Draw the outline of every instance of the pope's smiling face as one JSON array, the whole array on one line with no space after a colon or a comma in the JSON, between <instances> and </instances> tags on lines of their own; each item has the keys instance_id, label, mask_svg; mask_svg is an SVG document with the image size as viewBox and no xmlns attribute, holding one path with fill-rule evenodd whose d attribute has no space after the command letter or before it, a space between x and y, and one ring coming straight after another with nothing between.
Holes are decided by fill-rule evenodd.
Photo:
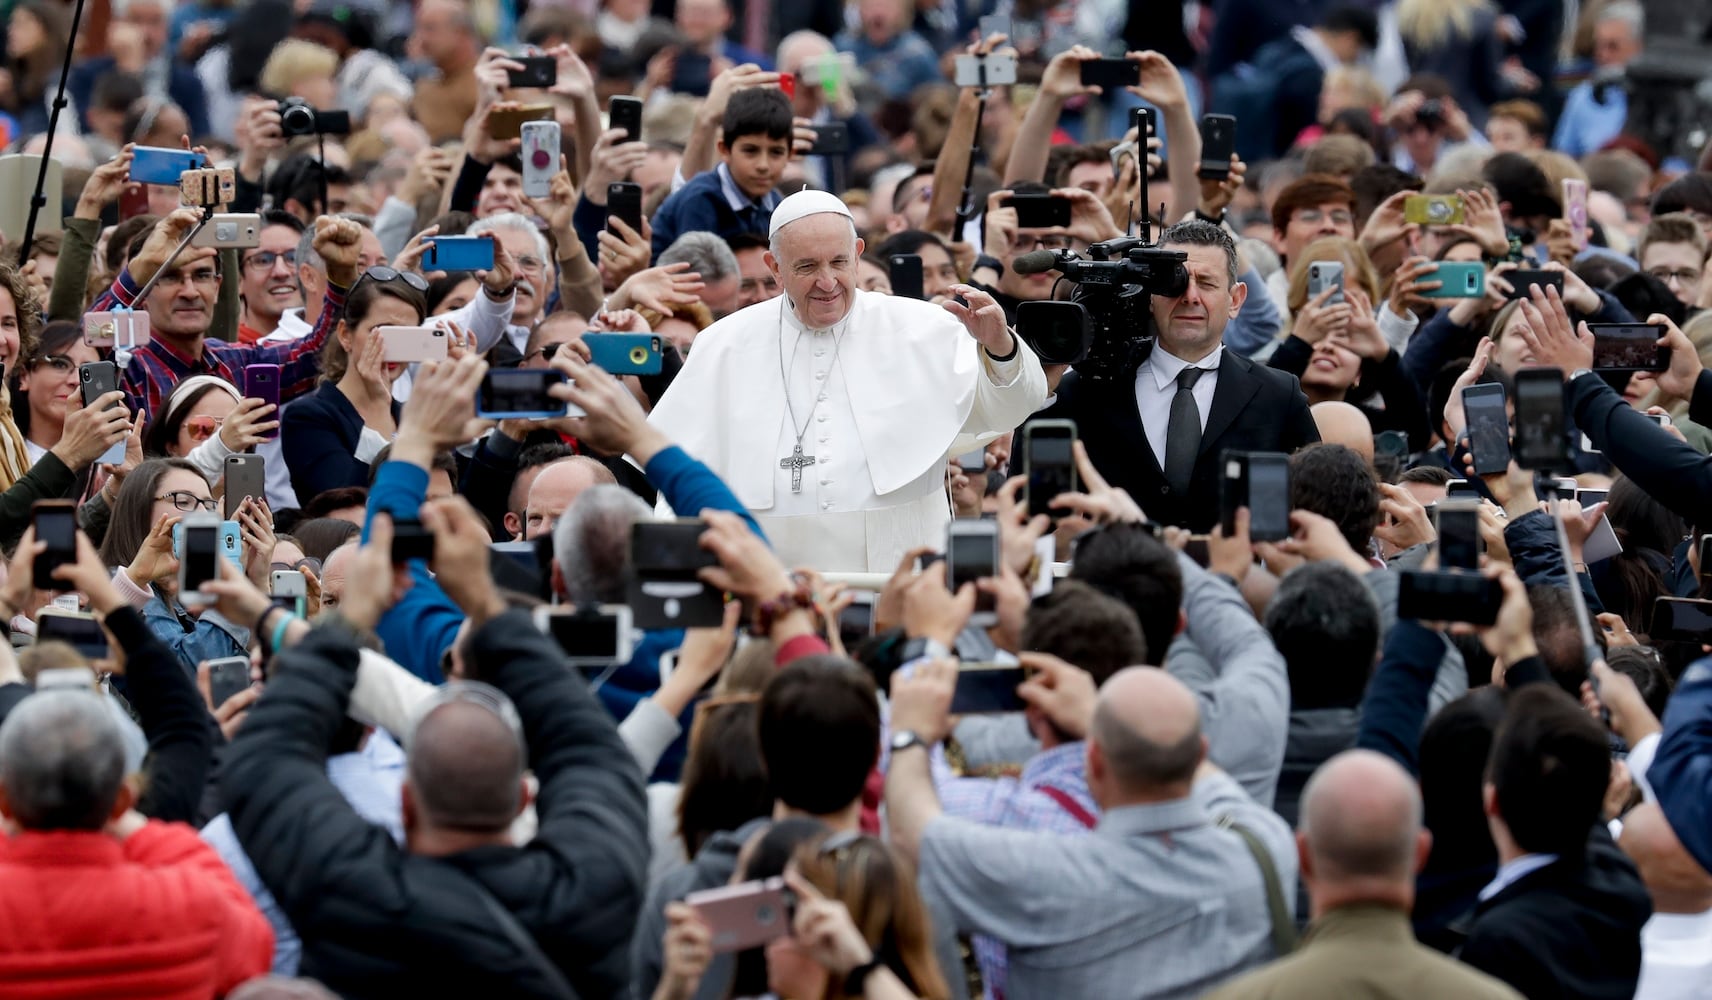
<instances>
[{"instance_id":1,"label":"pope's smiling face","mask_svg":"<svg viewBox=\"0 0 1712 1000\"><path fill-rule=\"evenodd\" d=\"M853 304L857 262L864 250L864 242L855 235L854 227L849 217L829 212L807 215L779 229L776 240L776 252L769 251L764 260L801 320L811 329L824 329L842 320Z\"/></svg>"}]
</instances>

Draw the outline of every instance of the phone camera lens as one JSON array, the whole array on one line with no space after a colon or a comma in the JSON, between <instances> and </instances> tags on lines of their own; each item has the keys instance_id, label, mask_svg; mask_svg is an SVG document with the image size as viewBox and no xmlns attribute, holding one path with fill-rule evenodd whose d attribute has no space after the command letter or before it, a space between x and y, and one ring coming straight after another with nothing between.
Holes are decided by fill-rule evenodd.
<instances>
[{"instance_id":1,"label":"phone camera lens","mask_svg":"<svg viewBox=\"0 0 1712 1000\"><path fill-rule=\"evenodd\" d=\"M645 348L637 347L631 350L630 355L630 359L633 364L643 364L647 359L647 352Z\"/></svg>"}]
</instances>

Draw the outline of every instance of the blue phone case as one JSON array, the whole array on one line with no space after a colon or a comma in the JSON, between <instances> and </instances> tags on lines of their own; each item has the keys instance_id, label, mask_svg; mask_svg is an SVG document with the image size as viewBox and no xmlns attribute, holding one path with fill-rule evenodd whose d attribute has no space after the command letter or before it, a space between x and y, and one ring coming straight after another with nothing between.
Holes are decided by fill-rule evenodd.
<instances>
[{"instance_id":1,"label":"blue phone case","mask_svg":"<svg viewBox=\"0 0 1712 1000\"><path fill-rule=\"evenodd\" d=\"M428 270L449 271L467 271L490 270L494 265L494 243L490 237L453 236L449 237L433 237L428 240L429 247L424 257L424 265Z\"/></svg>"},{"instance_id":2,"label":"blue phone case","mask_svg":"<svg viewBox=\"0 0 1712 1000\"><path fill-rule=\"evenodd\" d=\"M208 166L202 155L191 151L161 147L136 146L133 151L133 159L130 167L129 180L133 182L177 186L183 172Z\"/></svg>"},{"instance_id":3,"label":"blue phone case","mask_svg":"<svg viewBox=\"0 0 1712 1000\"><path fill-rule=\"evenodd\" d=\"M1422 280L1442 282L1439 289L1420 292L1423 298L1477 298L1485 295L1485 265L1479 262L1459 262L1447 261L1438 263L1435 271L1422 276Z\"/></svg>"},{"instance_id":4,"label":"blue phone case","mask_svg":"<svg viewBox=\"0 0 1712 1000\"><path fill-rule=\"evenodd\" d=\"M593 364L613 375L656 375L662 371L662 341L660 336L652 334L618 333L584 334L583 340L590 350Z\"/></svg>"},{"instance_id":5,"label":"blue phone case","mask_svg":"<svg viewBox=\"0 0 1712 1000\"><path fill-rule=\"evenodd\" d=\"M236 569L243 572L242 557L241 527L237 521L228 520L221 523L221 532L220 549ZM175 559L182 559L184 523L180 522L173 526L172 554Z\"/></svg>"}]
</instances>

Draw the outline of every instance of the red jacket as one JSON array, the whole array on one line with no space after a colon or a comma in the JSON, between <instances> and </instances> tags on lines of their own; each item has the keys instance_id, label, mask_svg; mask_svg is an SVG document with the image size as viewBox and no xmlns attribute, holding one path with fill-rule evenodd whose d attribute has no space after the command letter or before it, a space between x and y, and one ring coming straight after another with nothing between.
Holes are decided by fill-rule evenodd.
<instances>
[{"instance_id":1,"label":"red jacket","mask_svg":"<svg viewBox=\"0 0 1712 1000\"><path fill-rule=\"evenodd\" d=\"M271 927L215 852L187 825L152 821L122 842L105 833L29 832L0 840L0 997L15 998L98 996L205 998L223 994L244 981L269 972L274 944Z\"/></svg>"}]
</instances>

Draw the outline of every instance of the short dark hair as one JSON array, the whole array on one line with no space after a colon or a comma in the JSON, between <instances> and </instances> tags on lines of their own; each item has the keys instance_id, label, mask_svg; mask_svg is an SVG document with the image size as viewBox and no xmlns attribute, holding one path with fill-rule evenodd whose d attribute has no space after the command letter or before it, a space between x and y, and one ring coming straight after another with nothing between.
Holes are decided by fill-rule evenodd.
<instances>
[{"instance_id":1,"label":"short dark hair","mask_svg":"<svg viewBox=\"0 0 1712 1000\"><path fill-rule=\"evenodd\" d=\"M816 816L833 815L859 799L878 757L881 723L874 682L864 669L848 659L827 655L814 655L797 659L774 675L762 692L758 722L760 748L773 797L788 807Z\"/></svg>"},{"instance_id":2,"label":"short dark hair","mask_svg":"<svg viewBox=\"0 0 1712 1000\"><path fill-rule=\"evenodd\" d=\"M286 157L268 180L267 193L272 196L272 205L282 208L288 200L295 200L306 208L318 214L326 212L327 206L322 203L323 179L326 185L348 185L355 182L349 172L335 164L325 164L317 158L306 153L299 153Z\"/></svg>"},{"instance_id":3,"label":"short dark hair","mask_svg":"<svg viewBox=\"0 0 1712 1000\"><path fill-rule=\"evenodd\" d=\"M1536 585L1528 588L1528 596L1533 615L1532 633L1541 659L1559 687L1573 697L1579 698L1581 684L1586 680L1588 667L1579 624L1578 613L1572 596L1564 586ZM1593 631L1595 642L1603 652L1606 646L1603 630L1595 627Z\"/></svg>"},{"instance_id":4,"label":"short dark hair","mask_svg":"<svg viewBox=\"0 0 1712 1000\"><path fill-rule=\"evenodd\" d=\"M262 213L263 226L281 226L289 228L301 236L308 228L305 222L295 215L282 209L276 208L271 208Z\"/></svg>"},{"instance_id":5,"label":"short dark hair","mask_svg":"<svg viewBox=\"0 0 1712 1000\"><path fill-rule=\"evenodd\" d=\"M763 234L752 232L740 232L726 237L726 242L734 254L743 250L756 249L768 250L769 246L767 238Z\"/></svg>"},{"instance_id":6,"label":"short dark hair","mask_svg":"<svg viewBox=\"0 0 1712 1000\"><path fill-rule=\"evenodd\" d=\"M1562 212L1561 198L1544 171L1526 156L1520 153L1500 153L1491 157L1483 166L1481 171L1483 179L1492 186L1499 201L1511 203L1511 217L1523 219L1544 216L1556 216Z\"/></svg>"},{"instance_id":7,"label":"short dark hair","mask_svg":"<svg viewBox=\"0 0 1712 1000\"><path fill-rule=\"evenodd\" d=\"M1357 35L1363 48L1369 51L1379 48L1379 28L1376 14L1370 9L1352 6L1337 6L1329 9L1320 19L1319 27L1329 33L1353 33Z\"/></svg>"},{"instance_id":8,"label":"short dark hair","mask_svg":"<svg viewBox=\"0 0 1712 1000\"><path fill-rule=\"evenodd\" d=\"M1380 498L1377 482L1368 461L1346 446L1323 442L1310 445L1296 452L1290 459L1291 509L1307 510L1334 521L1345 539L1358 555L1365 556L1380 516Z\"/></svg>"},{"instance_id":9,"label":"short dark hair","mask_svg":"<svg viewBox=\"0 0 1712 1000\"><path fill-rule=\"evenodd\" d=\"M770 139L790 141L794 134L794 121L789 101L780 90L772 88L746 88L731 95L722 120L722 140L728 148L744 136L762 135Z\"/></svg>"},{"instance_id":10,"label":"short dark hair","mask_svg":"<svg viewBox=\"0 0 1712 1000\"><path fill-rule=\"evenodd\" d=\"M710 834L735 829L751 819L772 814L773 798L761 757L757 725L757 700L752 694L720 700L707 700L698 706L691 726L688 752L681 775L677 812L677 829L688 856L693 857Z\"/></svg>"},{"instance_id":11,"label":"short dark hair","mask_svg":"<svg viewBox=\"0 0 1712 1000\"><path fill-rule=\"evenodd\" d=\"M1069 575L1126 604L1137 616L1144 638L1147 665L1161 665L1178 628L1183 594L1182 574L1177 555L1144 526L1133 524L1111 524L1084 534L1077 541Z\"/></svg>"},{"instance_id":12,"label":"short dark hair","mask_svg":"<svg viewBox=\"0 0 1712 1000\"><path fill-rule=\"evenodd\" d=\"M1496 809L1519 848L1528 853L1582 857L1590 831L1601 814L1610 771L1609 746L1605 735L1573 698L1549 686L1535 684L1516 691L1509 699L1506 715L1495 736L1485 778L1495 789Z\"/></svg>"},{"instance_id":13,"label":"short dark hair","mask_svg":"<svg viewBox=\"0 0 1712 1000\"><path fill-rule=\"evenodd\" d=\"M1399 485L1411 483L1416 483L1435 486L1447 486L1455 477L1451 471L1439 466L1423 465L1411 468L1401 473L1397 481Z\"/></svg>"},{"instance_id":14,"label":"short dark hair","mask_svg":"<svg viewBox=\"0 0 1712 1000\"><path fill-rule=\"evenodd\" d=\"M1659 189L1654 195L1651 210L1653 216L1693 210L1706 214L1712 214L1712 173L1698 172L1685 175Z\"/></svg>"},{"instance_id":15,"label":"short dark hair","mask_svg":"<svg viewBox=\"0 0 1712 1000\"><path fill-rule=\"evenodd\" d=\"M1026 617L1021 639L1023 650L1050 654L1090 673L1098 687L1123 668L1147 662L1147 648L1137 616L1127 605L1078 580L1063 580L1033 604Z\"/></svg>"},{"instance_id":16,"label":"short dark hair","mask_svg":"<svg viewBox=\"0 0 1712 1000\"><path fill-rule=\"evenodd\" d=\"M1266 612L1264 623L1287 667L1292 709L1353 708L1360 704L1373 668L1381 632L1378 606L1364 582L1340 563L1308 563L1285 574Z\"/></svg>"},{"instance_id":17,"label":"short dark hair","mask_svg":"<svg viewBox=\"0 0 1712 1000\"><path fill-rule=\"evenodd\" d=\"M1227 264L1228 287L1236 285L1239 272L1236 245L1233 235L1223 227L1197 218L1177 223L1164 230L1158 243L1163 246L1198 246L1213 247L1223 251Z\"/></svg>"},{"instance_id":18,"label":"short dark hair","mask_svg":"<svg viewBox=\"0 0 1712 1000\"><path fill-rule=\"evenodd\" d=\"M326 490L312 497L302 508L307 519L323 518L336 511L354 507L367 506L367 488L359 486L349 486Z\"/></svg>"},{"instance_id":19,"label":"short dark hair","mask_svg":"<svg viewBox=\"0 0 1712 1000\"><path fill-rule=\"evenodd\" d=\"M310 515L306 513L303 519L294 525L293 534L297 537L300 549L308 556L325 561L333 551L360 534L361 528L346 520Z\"/></svg>"},{"instance_id":20,"label":"short dark hair","mask_svg":"<svg viewBox=\"0 0 1712 1000\"><path fill-rule=\"evenodd\" d=\"M88 109L122 112L126 112L146 95L146 86L141 76L115 69L102 74L94 83Z\"/></svg>"},{"instance_id":21,"label":"short dark hair","mask_svg":"<svg viewBox=\"0 0 1712 1000\"><path fill-rule=\"evenodd\" d=\"M935 234L919 230L904 230L891 235L874 247L872 252L883 261L889 261L890 255L918 254L922 247L928 245L936 246L950 255L950 251L942 238Z\"/></svg>"},{"instance_id":22,"label":"short dark hair","mask_svg":"<svg viewBox=\"0 0 1712 1000\"><path fill-rule=\"evenodd\" d=\"M1424 180L1419 176L1400 169L1389 163L1373 163L1358 170L1350 176L1348 183L1354 197L1354 210L1358 228L1388 198L1403 190L1420 191L1426 186Z\"/></svg>"},{"instance_id":23,"label":"short dark hair","mask_svg":"<svg viewBox=\"0 0 1712 1000\"><path fill-rule=\"evenodd\" d=\"M1660 651L1650 646L1635 644L1608 649L1606 658L1611 669L1629 677L1635 684L1644 701L1655 716L1662 718L1674 686L1670 672L1665 666Z\"/></svg>"},{"instance_id":24,"label":"short dark hair","mask_svg":"<svg viewBox=\"0 0 1712 1000\"><path fill-rule=\"evenodd\" d=\"M1286 230L1295 211L1304 208L1314 208L1326 203L1341 202L1348 204L1353 214L1356 203L1356 196L1350 185L1341 178L1323 174L1307 174L1285 186L1276 196L1272 209L1272 222L1275 230L1279 232Z\"/></svg>"}]
</instances>

